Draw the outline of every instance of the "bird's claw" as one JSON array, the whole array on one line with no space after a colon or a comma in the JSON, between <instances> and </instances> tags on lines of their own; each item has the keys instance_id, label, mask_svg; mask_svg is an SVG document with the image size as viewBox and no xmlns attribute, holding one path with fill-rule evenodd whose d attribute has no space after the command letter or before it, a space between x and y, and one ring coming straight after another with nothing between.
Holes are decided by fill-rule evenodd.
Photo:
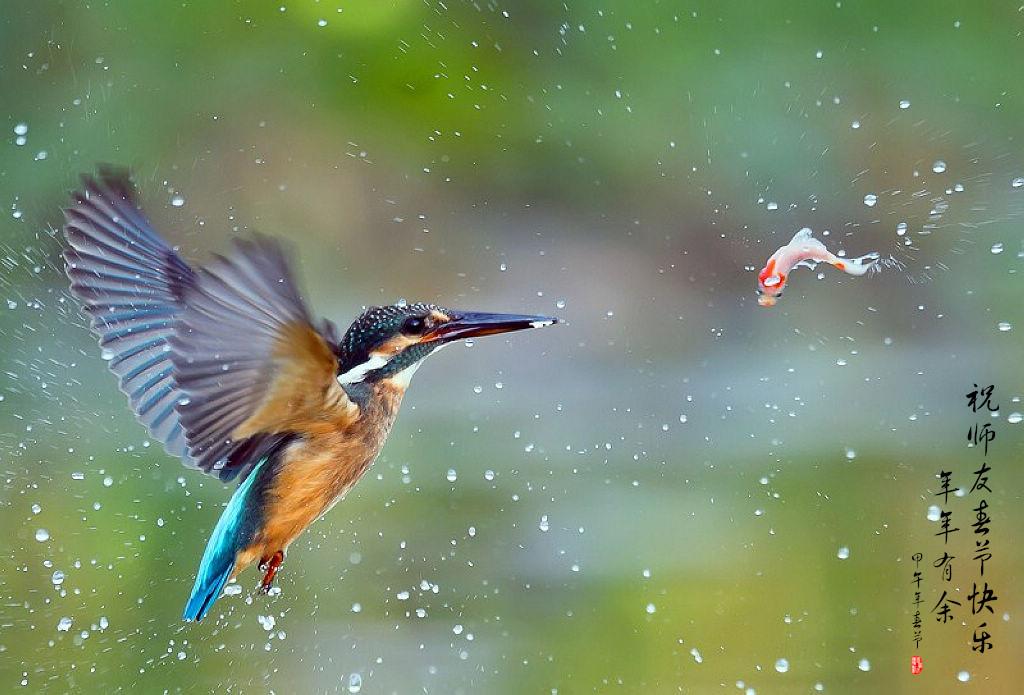
<instances>
[{"instance_id":1,"label":"bird's claw","mask_svg":"<svg viewBox=\"0 0 1024 695\"><path fill-rule=\"evenodd\" d=\"M265 575L261 581L258 589L259 593L264 594L268 593L272 586L275 577L284 560L284 556L283 552L279 550L268 558L263 558L259 566L260 570L265 572Z\"/></svg>"}]
</instances>

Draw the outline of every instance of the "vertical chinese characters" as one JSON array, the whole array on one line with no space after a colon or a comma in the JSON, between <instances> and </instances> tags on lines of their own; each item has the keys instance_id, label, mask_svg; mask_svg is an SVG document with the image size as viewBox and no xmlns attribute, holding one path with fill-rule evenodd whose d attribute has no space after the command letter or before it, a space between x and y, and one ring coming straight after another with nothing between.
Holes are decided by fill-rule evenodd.
<instances>
[{"instance_id":1,"label":"vertical chinese characters","mask_svg":"<svg viewBox=\"0 0 1024 695\"><path fill-rule=\"evenodd\" d=\"M979 579L984 577L985 563L993 558L988 536L992 519L989 515L987 497L981 496L993 492L988 484L991 470L986 461L990 443L994 442L996 433L991 424L986 422L982 424L974 423L968 430L969 447L982 447L982 460L980 468L974 472L975 480L968 494L979 502L973 509L974 515L975 553L974 560L978 563ZM974 581L972 593L967 597L971 602L972 614L982 621L974 631L972 650L983 654L993 647L983 611L987 610L990 615L995 612L990 604L999 599L985 580L981 588ZM980 388L974 383L974 389L966 394L969 408L976 414L981 411L989 413L999 412L998 406L992 402L995 386L991 385Z\"/></svg>"}]
</instances>

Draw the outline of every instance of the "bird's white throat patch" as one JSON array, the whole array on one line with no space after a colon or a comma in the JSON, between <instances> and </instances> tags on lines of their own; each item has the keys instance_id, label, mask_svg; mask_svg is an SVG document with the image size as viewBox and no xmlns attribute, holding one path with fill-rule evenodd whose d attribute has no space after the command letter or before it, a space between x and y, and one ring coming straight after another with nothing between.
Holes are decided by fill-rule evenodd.
<instances>
[{"instance_id":1,"label":"bird's white throat patch","mask_svg":"<svg viewBox=\"0 0 1024 695\"><path fill-rule=\"evenodd\" d=\"M412 377L422 363L422 359L391 376L388 380L392 385L404 391L408 388Z\"/></svg>"},{"instance_id":2,"label":"bird's white throat patch","mask_svg":"<svg viewBox=\"0 0 1024 695\"><path fill-rule=\"evenodd\" d=\"M337 381L343 386L362 382L369 373L387 365L396 355L386 355L376 352L371 354L368 360L350 369L337 377ZM447 345L442 343L435 347L421 359L390 377L389 381L396 386L402 388L407 388L412 377L424 359Z\"/></svg>"},{"instance_id":3,"label":"bird's white throat patch","mask_svg":"<svg viewBox=\"0 0 1024 695\"><path fill-rule=\"evenodd\" d=\"M350 369L344 373L337 376L337 380L342 386L357 383L363 381L367 374L372 371L379 369L387 365L391 358L377 353L373 353L368 360Z\"/></svg>"},{"instance_id":4,"label":"bird's white throat patch","mask_svg":"<svg viewBox=\"0 0 1024 695\"><path fill-rule=\"evenodd\" d=\"M389 379L390 383L396 387L404 390L408 388L412 377L426 358L437 352L442 348L447 346L447 343L438 343L431 351L418 361L398 372Z\"/></svg>"}]
</instances>

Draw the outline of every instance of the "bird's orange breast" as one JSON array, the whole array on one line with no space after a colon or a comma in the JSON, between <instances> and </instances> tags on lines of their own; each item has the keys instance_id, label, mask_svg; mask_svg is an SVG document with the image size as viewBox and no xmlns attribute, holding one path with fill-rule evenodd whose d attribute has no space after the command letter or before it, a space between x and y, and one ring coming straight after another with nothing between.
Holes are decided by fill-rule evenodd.
<instances>
[{"instance_id":1,"label":"bird's orange breast","mask_svg":"<svg viewBox=\"0 0 1024 695\"><path fill-rule=\"evenodd\" d=\"M403 394L397 390L386 389L372 398L365 411L346 428L311 428L303 438L290 445L284 453L264 498L263 522L250 545L238 553L233 576L252 563L270 556L279 550L283 551L317 518L329 509L348 492L375 460L386 439Z\"/></svg>"}]
</instances>

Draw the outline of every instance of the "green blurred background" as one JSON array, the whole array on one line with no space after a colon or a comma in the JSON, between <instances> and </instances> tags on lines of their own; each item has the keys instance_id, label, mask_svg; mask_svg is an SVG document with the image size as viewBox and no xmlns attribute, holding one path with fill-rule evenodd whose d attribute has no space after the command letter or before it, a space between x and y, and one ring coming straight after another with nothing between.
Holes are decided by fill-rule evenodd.
<instances>
[{"instance_id":1,"label":"green blurred background","mask_svg":"<svg viewBox=\"0 0 1024 695\"><path fill-rule=\"evenodd\" d=\"M423 2L33 2L10 0L0 22L0 424L0 688L5 692L422 692L437 693L712 692L1020 692L1024 643L1018 615L1022 558L1020 379L1024 184L1021 13L1018 2ZM254 572L198 626L179 621L202 549L230 490L170 459L134 420L65 286L58 229L68 190L100 161L132 166L146 212L189 261L201 262L252 228L289 239L313 310L345 325L364 306L406 298L471 309L559 314L566 325L445 351L419 372L382 458L351 494L292 547L276 597L253 597ZM948 585L928 563L944 549L929 518L940 469L968 489L983 456L963 436L976 417L963 398L975 383L996 385L990 504L993 555L984 576L999 597L987 619L994 650L972 652L973 508L978 495L952 498L954 577ZM864 279L802 270L773 310L755 304L756 269L801 226L811 226L834 251L892 253L906 268ZM947 589L963 606L946 626L927 614L920 648L911 641L913 553L925 554L924 611ZM924 657L924 673L910 676L913 654Z\"/></svg>"}]
</instances>

